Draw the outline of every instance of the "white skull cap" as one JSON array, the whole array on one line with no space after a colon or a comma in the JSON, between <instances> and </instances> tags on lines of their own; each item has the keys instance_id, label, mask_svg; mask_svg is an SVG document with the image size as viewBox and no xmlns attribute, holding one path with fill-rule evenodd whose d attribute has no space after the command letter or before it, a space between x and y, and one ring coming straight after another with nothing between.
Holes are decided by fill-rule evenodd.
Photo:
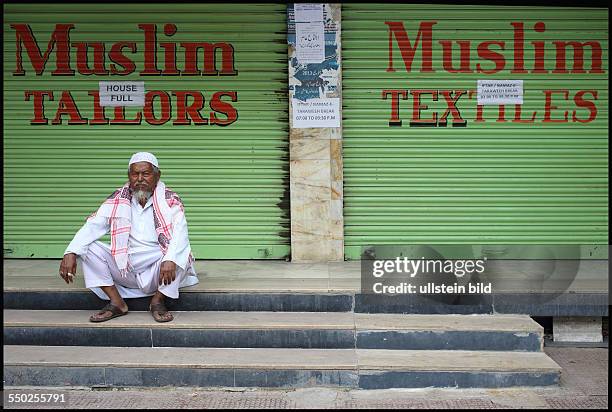
<instances>
[{"instance_id":1,"label":"white skull cap","mask_svg":"<svg viewBox=\"0 0 612 412\"><path fill-rule=\"evenodd\" d=\"M157 159L152 153L146 152L139 152L134 154L133 154L130 160L129 165L130 166L134 163L141 162L145 161L150 163L156 167L159 168L158 160Z\"/></svg>"}]
</instances>

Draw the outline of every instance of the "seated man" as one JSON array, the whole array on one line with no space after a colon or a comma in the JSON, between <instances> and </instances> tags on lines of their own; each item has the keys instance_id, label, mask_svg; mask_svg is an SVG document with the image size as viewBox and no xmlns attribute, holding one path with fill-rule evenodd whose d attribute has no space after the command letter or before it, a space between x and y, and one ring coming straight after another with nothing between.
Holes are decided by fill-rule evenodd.
<instances>
[{"instance_id":1,"label":"seated man","mask_svg":"<svg viewBox=\"0 0 612 412\"><path fill-rule=\"evenodd\" d=\"M149 309L157 322L167 322L174 319L163 303L166 296L176 299L179 295L179 287L191 286L198 283L191 251L183 205L178 195L167 188L160 178L161 174L156 157L152 153L140 152L130 158L128 173L129 182L111 194L95 213L91 215L67 248L60 266L59 275L68 283L73 282L77 267L77 256L81 258L86 286L103 299L111 301L101 311L91 316L89 321L102 322L128 313L128 307L123 298L133 298L153 295ZM111 246L97 240L110 231L111 235Z\"/></svg>"}]
</instances>

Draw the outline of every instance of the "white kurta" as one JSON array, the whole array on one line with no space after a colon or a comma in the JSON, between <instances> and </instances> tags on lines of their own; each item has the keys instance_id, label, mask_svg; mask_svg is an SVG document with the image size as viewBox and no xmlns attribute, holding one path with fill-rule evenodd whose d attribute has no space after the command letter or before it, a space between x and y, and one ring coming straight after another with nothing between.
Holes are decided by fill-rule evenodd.
<instances>
[{"instance_id":1,"label":"white kurta","mask_svg":"<svg viewBox=\"0 0 612 412\"><path fill-rule=\"evenodd\" d=\"M186 220L184 216L181 220L174 223L172 235L166 255L162 255L154 225L154 215L151 197L143 208L136 199L132 197L131 212L131 228L128 247L129 260L133 268L126 278L122 277L111 255L109 246L96 240L110 232L110 224L107 218L98 215L87 221L77 233L64 253L75 253L81 258L86 286L103 299L109 299L99 287L115 285L123 298L133 298L153 295L156 290L172 298L178 298L178 288L198 284L198 279L192 267L187 267L190 250ZM177 264L176 280L169 285L158 286L159 269L163 261L171 261Z\"/></svg>"}]
</instances>

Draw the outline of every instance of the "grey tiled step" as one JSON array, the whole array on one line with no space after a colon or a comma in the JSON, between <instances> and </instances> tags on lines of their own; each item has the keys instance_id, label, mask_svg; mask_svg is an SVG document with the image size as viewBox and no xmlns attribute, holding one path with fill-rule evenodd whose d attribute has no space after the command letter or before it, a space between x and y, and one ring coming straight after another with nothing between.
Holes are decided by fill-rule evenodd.
<instances>
[{"instance_id":1,"label":"grey tiled step","mask_svg":"<svg viewBox=\"0 0 612 412\"><path fill-rule=\"evenodd\" d=\"M175 319L169 323L156 323L148 312L131 312L127 315L100 324L87 321L92 311L58 311L4 310L4 343L13 345L80 346L197 347L260 348L353 348L376 349L450 349L511 351L540 351L543 343L543 328L527 316L521 315L415 315L301 312L173 312Z\"/></svg>"},{"instance_id":2,"label":"grey tiled step","mask_svg":"<svg viewBox=\"0 0 612 412\"><path fill-rule=\"evenodd\" d=\"M302 312L351 312L353 303L353 296L345 293L270 293L245 292L237 293L215 292L185 292L181 293L179 300L166 299L170 310L190 311L263 311ZM86 289L69 291L60 289L56 290L33 290L15 287L9 289L5 288L3 293L5 309L60 310L95 310L105 305L108 301L101 300L92 292ZM126 300L131 310L144 311L149 307L150 298L137 298Z\"/></svg>"},{"instance_id":3,"label":"grey tiled step","mask_svg":"<svg viewBox=\"0 0 612 412\"><path fill-rule=\"evenodd\" d=\"M558 383L560 367L543 353L533 352L426 351L370 350L354 349L236 349L214 348L106 348L49 346L42 350L37 346L8 346L4 346L4 384L11 386L149 386L160 387L165 386L282 387L333 386L371 389L397 387L493 387L554 385Z\"/></svg>"},{"instance_id":4,"label":"grey tiled step","mask_svg":"<svg viewBox=\"0 0 612 412\"><path fill-rule=\"evenodd\" d=\"M446 304L425 296L403 295L393 296L367 295L361 294L360 261L317 263L302 263L267 260L196 260L196 267L200 280L198 285L182 289L180 299L173 303L172 310L193 311L205 310L216 311L266 311L321 312L396 313L427 314L469 314L518 313L536 316L608 316L608 260L583 260L580 264L580 273L570 287L569 294L542 296L541 287L530 287L523 273L512 273L504 283L510 287L495 290L494 295L484 296L477 300L472 296L448 296L453 304ZM74 284L66 285L58 275L59 259L4 259L3 266L4 309L49 309L70 310L74 309L95 310L104 303L86 288L80 265ZM130 310L146 310L149 299L135 299L130 302ZM547 282L547 290L556 288Z\"/></svg>"},{"instance_id":5,"label":"grey tiled step","mask_svg":"<svg viewBox=\"0 0 612 412\"><path fill-rule=\"evenodd\" d=\"M556 294L512 293L500 293L481 297L477 302L474 296L458 296L453 304L439 302L426 296L378 296L366 295L355 292L313 292L289 291L281 293L269 292L230 292L190 291L186 289L177 300L168 299L169 307L173 310L188 311L264 311L287 312L345 312L372 313L423 314L528 314L534 316L608 316L608 296L606 291L594 292ZM106 303L87 289L70 290L66 287L57 286L55 290L21 288L18 281L13 281L13 286L4 288L3 296L4 302L3 306L8 309L95 310ZM127 300L132 310L146 310L151 298L139 298Z\"/></svg>"}]
</instances>

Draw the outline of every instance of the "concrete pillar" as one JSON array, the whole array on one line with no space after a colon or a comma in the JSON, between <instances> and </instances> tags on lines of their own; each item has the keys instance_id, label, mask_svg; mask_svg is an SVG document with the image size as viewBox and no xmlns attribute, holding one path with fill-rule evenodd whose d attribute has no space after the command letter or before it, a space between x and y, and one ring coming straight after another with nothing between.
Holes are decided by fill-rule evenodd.
<instances>
[{"instance_id":1,"label":"concrete pillar","mask_svg":"<svg viewBox=\"0 0 612 412\"><path fill-rule=\"evenodd\" d=\"M341 112L341 47L340 37L341 9L340 4L324 4L325 60L320 63L305 63L297 58L294 5L290 3L288 11L289 105L290 140L291 257L293 262L317 262L342 261L344 257L343 216L343 174ZM293 114L300 102L313 104L313 99L323 99L327 102L339 102L339 112L337 112L339 127L297 127Z\"/></svg>"},{"instance_id":2,"label":"concrete pillar","mask_svg":"<svg viewBox=\"0 0 612 412\"><path fill-rule=\"evenodd\" d=\"M553 341L558 342L603 342L602 327L602 317L553 317Z\"/></svg>"}]
</instances>

